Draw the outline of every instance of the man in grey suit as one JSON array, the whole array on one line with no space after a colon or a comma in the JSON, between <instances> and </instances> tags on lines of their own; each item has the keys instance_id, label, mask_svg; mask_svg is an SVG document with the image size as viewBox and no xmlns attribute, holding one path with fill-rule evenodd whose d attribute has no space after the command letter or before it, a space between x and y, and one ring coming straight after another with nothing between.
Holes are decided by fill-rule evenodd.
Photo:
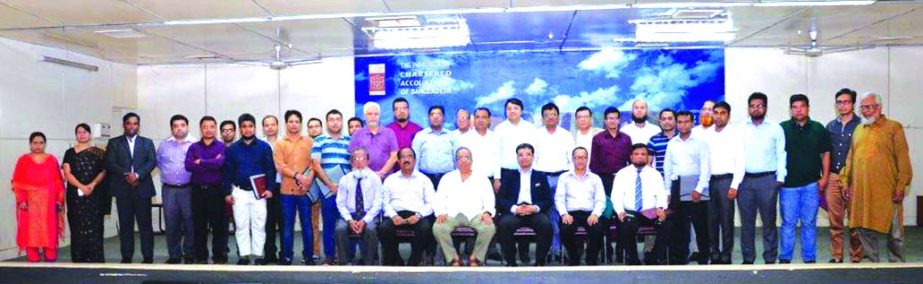
<instances>
[{"instance_id":1,"label":"man in grey suit","mask_svg":"<svg viewBox=\"0 0 923 284\"><path fill-rule=\"evenodd\" d=\"M122 263L131 263L134 252L134 228L137 221L141 239L141 250L143 257L143 263L153 263L153 238L151 202L151 198L156 195L151 175L156 165L156 158L155 147L151 139L139 136L140 118L136 113L128 113L123 116L123 124L124 134L108 140L107 151L105 161L110 187L110 192L116 199L119 221L119 234L121 249Z\"/></svg>"}]
</instances>

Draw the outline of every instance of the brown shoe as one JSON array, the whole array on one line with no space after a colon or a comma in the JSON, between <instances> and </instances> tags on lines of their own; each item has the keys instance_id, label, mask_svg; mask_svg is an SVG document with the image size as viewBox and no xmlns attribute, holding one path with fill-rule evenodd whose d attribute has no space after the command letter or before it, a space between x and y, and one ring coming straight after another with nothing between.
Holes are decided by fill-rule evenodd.
<instances>
[{"instance_id":1,"label":"brown shoe","mask_svg":"<svg viewBox=\"0 0 923 284\"><path fill-rule=\"evenodd\" d=\"M481 264L479 260L475 258L471 258L469 261L469 266L472 267L477 267L481 266Z\"/></svg>"},{"instance_id":2,"label":"brown shoe","mask_svg":"<svg viewBox=\"0 0 923 284\"><path fill-rule=\"evenodd\" d=\"M450 266L457 267L461 266L460 265L460 263L459 259L455 258L450 262Z\"/></svg>"}]
</instances>

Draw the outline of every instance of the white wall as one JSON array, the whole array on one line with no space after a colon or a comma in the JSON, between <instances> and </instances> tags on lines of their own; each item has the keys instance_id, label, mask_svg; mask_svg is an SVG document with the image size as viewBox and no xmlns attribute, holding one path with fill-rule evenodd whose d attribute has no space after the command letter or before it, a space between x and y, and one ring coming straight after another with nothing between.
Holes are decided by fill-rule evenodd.
<instances>
[{"instance_id":1,"label":"white wall","mask_svg":"<svg viewBox=\"0 0 923 284\"><path fill-rule=\"evenodd\" d=\"M79 122L111 122L113 107L134 107L136 103L136 66L114 63L61 50L42 47L4 39L0 39L0 114L0 179L5 181L0 183L0 232L0 260L15 257L18 249L15 242L16 225L14 211L15 202L9 183L16 160L19 156L29 151L28 137L32 131L43 131L48 138L47 152L53 154L61 160L65 151L74 141L73 128ZM42 54L98 66L98 73L39 61ZM106 220L106 235L115 235L114 216ZM96 144L106 145L104 139L97 139ZM69 232L65 232L65 244L69 243Z\"/></svg>"},{"instance_id":2,"label":"white wall","mask_svg":"<svg viewBox=\"0 0 923 284\"><path fill-rule=\"evenodd\" d=\"M917 173L904 204L905 224L916 225L916 198L923 186L923 180L919 174L923 167L923 139L923 129L920 125L923 121L923 114L919 110L923 102L923 83L914 68L923 64L923 47L891 47L825 55L816 58L788 55L777 49L762 49L732 48L726 50L726 97L733 107L732 115L736 122L747 118L746 101L750 93L759 90L769 96L768 117L778 122L788 119L788 99L791 94L802 93L808 95L811 101L811 118L825 124L835 117L834 94L841 88L848 87L860 93L875 92L884 97L884 113L889 117L903 123L910 147L912 164ZM826 213L822 209L817 224L824 226L828 225Z\"/></svg>"}]
</instances>

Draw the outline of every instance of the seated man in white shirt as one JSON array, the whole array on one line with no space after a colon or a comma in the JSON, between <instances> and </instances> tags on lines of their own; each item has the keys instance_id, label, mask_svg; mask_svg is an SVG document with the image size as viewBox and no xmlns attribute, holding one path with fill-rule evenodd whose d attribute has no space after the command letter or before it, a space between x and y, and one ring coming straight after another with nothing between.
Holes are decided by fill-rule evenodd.
<instances>
[{"instance_id":1,"label":"seated man in white shirt","mask_svg":"<svg viewBox=\"0 0 923 284\"><path fill-rule=\"evenodd\" d=\"M496 231L492 217L496 212L494 195L491 183L481 173L472 173L472 158L471 151L465 147L461 147L454 153L458 169L450 172L442 176L433 206L433 210L436 215L436 222L433 226L433 233L437 242L441 247L451 266L458 266L462 264L456 249L453 245L451 233L458 227L465 226L474 229L477 233L473 254L469 258L468 262L469 266L479 266L486 256L488 246Z\"/></svg>"},{"instance_id":2,"label":"seated man in white shirt","mask_svg":"<svg viewBox=\"0 0 923 284\"><path fill-rule=\"evenodd\" d=\"M435 191L432 183L428 177L415 169L416 159L416 153L410 148L403 148L398 153L399 172L392 174L385 179L383 186L383 213L386 218L378 226L378 232L383 251L383 265L400 266L404 262L399 253L396 232L396 228L405 228L413 230L414 234L408 266L417 266L420 262L423 250L429 247L433 241L432 226L434 219L432 205L435 198Z\"/></svg>"},{"instance_id":3,"label":"seated man in white shirt","mask_svg":"<svg viewBox=\"0 0 923 284\"><path fill-rule=\"evenodd\" d=\"M605 208L606 198L600 177L587 170L588 160L588 150L583 147L577 147L572 152L572 158L574 165L574 169L561 175L558 181L554 200L556 208L561 213L560 238L569 255L569 265L574 266L579 265L582 246L577 243L574 235L578 227L582 227L588 232L586 265L598 265L599 249L602 244L603 226L599 224L599 218Z\"/></svg>"},{"instance_id":4,"label":"seated man in white shirt","mask_svg":"<svg viewBox=\"0 0 923 284\"><path fill-rule=\"evenodd\" d=\"M637 250L636 235L640 226L654 226L657 230L657 234L653 252L654 260L644 260L650 264L661 264L665 258L665 248L669 243L671 227L671 223L665 210L668 205L669 194L665 187L662 176L652 167L647 166L648 156L648 150L645 144L637 143L632 146L631 165L620 170L615 176L611 199L613 203L614 210L622 224L619 230L620 239L625 246L626 258L629 265L640 265Z\"/></svg>"},{"instance_id":5,"label":"seated man in white shirt","mask_svg":"<svg viewBox=\"0 0 923 284\"><path fill-rule=\"evenodd\" d=\"M497 205L500 215L498 222L498 238L507 266L517 266L515 255L517 250L514 234L520 227L529 227L534 231L536 242L536 266L545 266L546 258L552 242L553 231L549 217L547 213L553 207L553 196L546 175L542 172L532 170L534 147L527 143L523 143L516 147L517 159L519 169L511 172L508 171L502 174L500 191L497 195ZM519 251L522 251L523 243L519 243Z\"/></svg>"},{"instance_id":6,"label":"seated man in white shirt","mask_svg":"<svg viewBox=\"0 0 923 284\"><path fill-rule=\"evenodd\" d=\"M351 235L359 235L364 243L363 260L358 264L372 265L378 249L378 239L376 230L382 203L382 184L378 175L368 167L369 157L367 150L358 146L351 154L352 171L341 178L338 185L338 192L336 202L341 218L335 226L335 230L338 258L341 264L350 263L352 256L347 253Z\"/></svg>"}]
</instances>

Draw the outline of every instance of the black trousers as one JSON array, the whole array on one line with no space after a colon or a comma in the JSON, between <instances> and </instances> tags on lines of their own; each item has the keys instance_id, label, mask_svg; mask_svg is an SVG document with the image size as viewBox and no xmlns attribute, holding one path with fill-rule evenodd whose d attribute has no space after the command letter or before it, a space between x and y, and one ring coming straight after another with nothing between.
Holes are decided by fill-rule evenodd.
<instances>
[{"instance_id":1,"label":"black trousers","mask_svg":"<svg viewBox=\"0 0 923 284\"><path fill-rule=\"evenodd\" d=\"M709 183L710 197L708 204L708 216L711 262L714 264L730 264L734 245L734 238L735 200L729 199L727 195L732 181L731 177L726 177L717 179L713 176Z\"/></svg>"},{"instance_id":2,"label":"black trousers","mask_svg":"<svg viewBox=\"0 0 923 284\"><path fill-rule=\"evenodd\" d=\"M649 219L637 212L634 217L626 216L619 228L619 233L626 255L626 262L630 265L638 265L641 263L638 256L636 239L638 230L642 226L654 226L657 230L654 248L652 253L654 258L653 263L660 264L664 264L666 257L666 249L670 242L671 234L673 223L672 216L669 216L666 220L659 224L654 220Z\"/></svg>"},{"instance_id":3,"label":"black trousers","mask_svg":"<svg viewBox=\"0 0 923 284\"><path fill-rule=\"evenodd\" d=\"M134 244L134 230L136 221L139 230L141 245L141 252L145 262L149 262L153 260L154 243L152 221L152 207L151 198L146 198L135 195L129 197L117 198L116 202L119 221L119 232L121 256L123 260L129 260L133 258L135 245Z\"/></svg>"},{"instance_id":4,"label":"black trousers","mask_svg":"<svg viewBox=\"0 0 923 284\"><path fill-rule=\"evenodd\" d=\"M518 216L511 214L502 215L499 219L499 223L497 227L497 238L500 244L505 258L509 264L516 264L516 256L517 250L514 235L515 231L521 227L529 227L536 233L536 264L544 264L550 247L553 236L553 230L548 216L544 213L537 213L524 216Z\"/></svg>"},{"instance_id":5,"label":"black trousers","mask_svg":"<svg viewBox=\"0 0 923 284\"><path fill-rule=\"evenodd\" d=\"M399 228L408 228L414 230L414 236L411 245L411 254L408 261L408 266L415 266L419 265L423 255L423 251L435 242L432 229L435 217L431 215L422 218L414 225L409 224L395 225L390 218L383 218L378 225L378 235L382 248L383 265L392 266L398 266L403 262L398 249L399 243L395 232ZM398 215L405 219L414 215L416 212L408 211L397 211Z\"/></svg>"},{"instance_id":6,"label":"black trousers","mask_svg":"<svg viewBox=\"0 0 923 284\"><path fill-rule=\"evenodd\" d=\"M266 235L264 245L264 258L273 261L281 258L279 248L277 245L277 238L281 229L281 204L280 200L281 194L277 192L273 192L273 197L268 199L267 200L267 214L265 226L265 233Z\"/></svg>"},{"instance_id":7,"label":"black trousers","mask_svg":"<svg viewBox=\"0 0 923 284\"><path fill-rule=\"evenodd\" d=\"M583 227L587 232L587 238L586 261L587 265L594 265L598 264L599 254L599 248L601 247L603 239L603 232L608 229L600 222L592 226L588 225L587 220L591 213L587 211L571 211L567 213L573 217L573 223L569 225L561 222L559 232L561 241L568 253L570 265L579 265L582 252L582 244L579 244L575 235L578 227Z\"/></svg>"},{"instance_id":8,"label":"black trousers","mask_svg":"<svg viewBox=\"0 0 923 284\"><path fill-rule=\"evenodd\" d=\"M672 181L671 199L670 206L675 213L672 236L673 241L670 247L671 255L671 263L676 264L687 264L689 259L689 254L690 230L694 228L696 235L696 242L701 256L710 256L710 240L708 230L708 200L702 200L698 202L686 201L680 201L679 194L680 181ZM708 264L708 257L701 257L698 264Z\"/></svg>"},{"instance_id":9,"label":"black trousers","mask_svg":"<svg viewBox=\"0 0 923 284\"><path fill-rule=\"evenodd\" d=\"M212 258L214 262L222 261L226 262L228 258L226 250L228 238L228 234L227 221L225 217L225 207L224 192L219 185L193 185L191 198L194 223L194 236L195 256L198 261L203 261L207 262L209 255L207 244L208 238L208 229L211 228L212 234Z\"/></svg>"},{"instance_id":10,"label":"black trousers","mask_svg":"<svg viewBox=\"0 0 923 284\"><path fill-rule=\"evenodd\" d=\"M606 196L606 197L610 197L613 189L614 178L615 174L596 173L601 179ZM607 255L617 255L616 260L620 259L624 254L624 250L621 242L621 238L617 238L615 241L615 250L613 253L613 248L607 243L605 247ZM613 224L620 228L620 222L617 217L618 216L613 215L611 219L605 219L603 223L606 229L605 230L607 233L609 227Z\"/></svg>"}]
</instances>

